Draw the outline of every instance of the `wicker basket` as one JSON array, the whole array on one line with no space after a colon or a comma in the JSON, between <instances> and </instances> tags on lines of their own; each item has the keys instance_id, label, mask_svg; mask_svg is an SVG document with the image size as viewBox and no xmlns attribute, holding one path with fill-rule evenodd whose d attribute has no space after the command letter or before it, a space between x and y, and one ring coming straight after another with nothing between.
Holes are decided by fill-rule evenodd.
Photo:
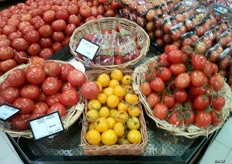
<instances>
[{"instance_id":1,"label":"wicker basket","mask_svg":"<svg viewBox=\"0 0 232 164\"><path fill-rule=\"evenodd\" d=\"M109 146L107 145L103 145L99 146L97 145L91 145L87 142L86 137L85 138L88 128L88 122L86 118L85 114L83 114L82 128L81 135L81 143L83 151L85 155L93 156L102 155L141 155L144 151L148 141L146 125L143 113L141 109L141 115L140 113L139 119L140 123L140 131L142 135L142 141L138 144L123 144L119 145L119 144ZM91 80L95 80L98 75L102 73L108 73L111 71L95 70L97 71L92 70L91 71L87 71L86 74L90 81ZM127 74L132 74L132 70L128 69L126 69L122 71L124 74L129 73ZM87 111L87 105L86 105L85 109L84 113L88 112ZM88 104L87 99L85 103L85 104ZM139 105L142 110L142 107L140 103Z\"/></svg>"},{"instance_id":2,"label":"wicker basket","mask_svg":"<svg viewBox=\"0 0 232 164\"><path fill-rule=\"evenodd\" d=\"M146 96L143 95L140 90L140 86L145 80L144 74L149 71L148 70L148 64L158 59L157 57L152 57L147 60L142 64L135 68L132 78L133 80L132 84L134 89L135 93L139 95L139 98L144 107L147 114L151 119L155 121L156 125L160 128L168 131L171 133L176 136L183 136L189 138L196 138L200 136L207 136L217 130L221 128L225 121L228 117L232 108L232 95L231 88L227 85L226 81L224 86L218 94L223 95L226 100L226 104L222 110L223 122L216 126L210 126L209 128L205 129L199 128L194 125L188 125L190 126L184 125L180 127L177 127L168 123L166 120L161 120L157 118L155 118L153 114L153 110L146 101Z\"/></svg>"},{"instance_id":3,"label":"wicker basket","mask_svg":"<svg viewBox=\"0 0 232 164\"><path fill-rule=\"evenodd\" d=\"M61 118L63 125L64 129L66 130L77 121L83 112L84 108L84 100L80 95L80 99L78 103L78 104L67 109L67 114L63 117ZM13 128L11 122L4 122L3 125L0 125L0 129L9 134L10 136L15 137L22 137L32 139L33 136L31 130L29 129L25 131L19 131ZM22 64L24 65L20 65L7 72L3 75L0 78L0 84L6 79L8 75L12 70L20 68L21 69L23 69L29 66L31 64ZM53 60L61 65L68 62L66 62L58 60Z\"/></svg>"},{"instance_id":4,"label":"wicker basket","mask_svg":"<svg viewBox=\"0 0 232 164\"><path fill-rule=\"evenodd\" d=\"M111 69L116 68L121 68L132 67L142 59L146 54L149 49L150 44L150 40L148 35L140 26L133 22L123 18L110 17L106 18L105 18L93 20L86 23L76 29L73 33L70 39L70 43L69 44L70 50L76 60L80 61L86 66L90 68L108 69L111 68ZM88 62L79 58L78 54L75 51L80 40L85 34L96 34L101 33L101 30L106 28L110 30L114 29L117 25L121 26L132 33L133 35L137 36L139 46L142 48L140 52L140 54L136 59L117 65L103 65L95 64L91 62Z\"/></svg>"}]
</instances>

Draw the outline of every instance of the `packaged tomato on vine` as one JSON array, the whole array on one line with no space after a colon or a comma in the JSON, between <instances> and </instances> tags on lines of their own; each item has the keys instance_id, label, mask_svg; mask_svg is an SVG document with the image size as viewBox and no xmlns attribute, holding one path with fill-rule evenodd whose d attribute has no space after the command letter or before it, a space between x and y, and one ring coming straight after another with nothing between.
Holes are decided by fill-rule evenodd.
<instances>
[{"instance_id":1,"label":"packaged tomato on vine","mask_svg":"<svg viewBox=\"0 0 232 164\"><path fill-rule=\"evenodd\" d=\"M175 42L179 41L180 43L181 37L182 35L186 33L186 29L184 25L184 23L179 23L177 24L170 29L170 35L173 42Z\"/></svg>"},{"instance_id":2,"label":"packaged tomato on vine","mask_svg":"<svg viewBox=\"0 0 232 164\"><path fill-rule=\"evenodd\" d=\"M222 76L227 77L229 74L228 75L229 71L229 64L231 63L229 63L231 59L232 58L230 54L231 54L231 50L232 51L230 47L227 47L219 56L219 63L218 61L219 72Z\"/></svg>"},{"instance_id":3,"label":"packaged tomato on vine","mask_svg":"<svg viewBox=\"0 0 232 164\"><path fill-rule=\"evenodd\" d=\"M220 43L218 43L216 44L208 50L205 54L205 55L209 60L210 62L217 63L219 59L220 54L223 52L223 49Z\"/></svg>"},{"instance_id":4,"label":"packaged tomato on vine","mask_svg":"<svg viewBox=\"0 0 232 164\"><path fill-rule=\"evenodd\" d=\"M163 20L162 20L161 24L163 32L165 33L169 33L171 28L175 25L177 24L177 22L175 18L175 16L170 16L168 17Z\"/></svg>"},{"instance_id":5,"label":"packaged tomato on vine","mask_svg":"<svg viewBox=\"0 0 232 164\"><path fill-rule=\"evenodd\" d=\"M225 48L227 44L231 42L232 40L232 27L229 28L225 31L218 37L217 36L216 42L221 44L222 47Z\"/></svg>"}]
</instances>

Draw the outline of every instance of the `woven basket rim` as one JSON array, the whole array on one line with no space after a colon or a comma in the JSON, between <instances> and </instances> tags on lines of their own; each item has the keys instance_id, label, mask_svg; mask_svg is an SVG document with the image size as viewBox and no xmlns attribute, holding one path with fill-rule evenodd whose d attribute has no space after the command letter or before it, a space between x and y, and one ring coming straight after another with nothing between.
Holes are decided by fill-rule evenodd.
<instances>
[{"instance_id":1,"label":"woven basket rim","mask_svg":"<svg viewBox=\"0 0 232 164\"><path fill-rule=\"evenodd\" d=\"M148 35L145 31L144 29L134 22L124 18L114 17L104 17L106 18L97 19L89 21L75 29L71 37L70 38L70 44L69 42L70 51L73 55L76 60L82 62L86 67L102 69L107 69L122 68L131 67L135 65L137 63L144 57L145 57L147 52L148 52L150 44L150 39ZM128 24L128 25L136 27L136 28L138 31L137 37L139 34L144 35L146 39L144 39L145 44L140 51L140 55L137 58L119 65L100 65L92 63L89 63L84 60L80 59L75 51L72 46L72 44L78 42L80 38L76 40L74 39L76 34L78 33L82 33L82 37L85 34L82 29L88 29L85 27L90 27L95 24L105 23L106 25L108 22L112 22L114 21L118 23L116 24L122 24L121 22Z\"/></svg>"},{"instance_id":2,"label":"woven basket rim","mask_svg":"<svg viewBox=\"0 0 232 164\"><path fill-rule=\"evenodd\" d=\"M80 95L79 94L80 98L79 102L75 105L71 107L67 108L67 114L63 117L61 119L64 129L66 130L76 122L82 114L84 109L84 98ZM12 127L12 123L9 122L5 122L6 126L1 127L0 130L1 130L7 133L12 137L21 137L25 138L32 139L33 137L32 133L30 129L24 131L20 131L15 129ZM31 65L29 62L28 64L24 64L17 66L14 68L3 74L0 78L0 85L7 77L7 75L11 72L16 69L24 69ZM54 61L61 65L64 64L68 63L69 62L58 60L48 60L50 61ZM12 128L14 129L11 129Z\"/></svg>"},{"instance_id":3,"label":"woven basket rim","mask_svg":"<svg viewBox=\"0 0 232 164\"><path fill-rule=\"evenodd\" d=\"M196 138L200 136L207 136L212 133L220 129L227 119L230 113L230 110L232 110L232 94L231 89L225 81L223 89L225 91L219 95L225 95L225 93L228 93L229 97L225 99L229 100L231 100L226 102L228 103L227 108L224 107L222 110L223 114L223 120L219 125L215 126L210 125L210 127L206 129L201 128L197 128L197 131L195 131L196 126L194 125L188 125L190 126L185 125L181 127L174 127L176 126L170 124L165 120L161 120L153 116L153 111L149 105L146 101L146 97L142 94L139 88L139 87L141 83L145 79L140 79L139 77L143 76L143 73L146 72L147 67L149 63L153 61L158 59L157 55L154 57L148 58L144 63L135 68L132 78L133 80L133 84L132 84L135 91L139 96L139 98L141 102L144 106L146 114L156 123L157 127L167 131L171 133L176 136L183 136L191 139ZM194 128L194 131L191 131L191 128ZM188 129L190 131L187 131L187 127Z\"/></svg>"}]
</instances>

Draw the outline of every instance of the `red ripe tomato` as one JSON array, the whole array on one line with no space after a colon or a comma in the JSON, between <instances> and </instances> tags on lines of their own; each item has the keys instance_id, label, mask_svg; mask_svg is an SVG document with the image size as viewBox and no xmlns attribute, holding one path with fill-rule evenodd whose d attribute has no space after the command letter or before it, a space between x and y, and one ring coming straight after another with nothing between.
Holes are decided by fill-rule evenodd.
<instances>
[{"instance_id":1,"label":"red ripe tomato","mask_svg":"<svg viewBox=\"0 0 232 164\"><path fill-rule=\"evenodd\" d=\"M116 56L115 56L114 60L114 64L117 65L119 65L123 63L123 59L122 56L118 55Z\"/></svg>"},{"instance_id":2,"label":"red ripe tomato","mask_svg":"<svg viewBox=\"0 0 232 164\"><path fill-rule=\"evenodd\" d=\"M13 59L10 59L0 62L0 71L5 72L6 72L13 68L17 66L17 64L15 60Z\"/></svg>"},{"instance_id":3,"label":"red ripe tomato","mask_svg":"<svg viewBox=\"0 0 232 164\"><path fill-rule=\"evenodd\" d=\"M12 118L12 124L15 129L23 131L23 130L27 130L29 127L29 126L28 122L30 118L30 114L23 114L21 115L17 115Z\"/></svg>"},{"instance_id":4,"label":"red ripe tomato","mask_svg":"<svg viewBox=\"0 0 232 164\"><path fill-rule=\"evenodd\" d=\"M38 68L42 68L44 65L45 64L45 60L43 58L36 56L30 56L29 60L29 64L30 63L33 65L29 65L28 68L29 69L31 67L35 67L36 66L37 67L38 65Z\"/></svg>"},{"instance_id":5,"label":"red ripe tomato","mask_svg":"<svg viewBox=\"0 0 232 164\"><path fill-rule=\"evenodd\" d=\"M44 24L46 25L41 26L38 31L41 37L46 38L50 37L52 34L52 27L50 25Z\"/></svg>"},{"instance_id":6,"label":"red ripe tomato","mask_svg":"<svg viewBox=\"0 0 232 164\"><path fill-rule=\"evenodd\" d=\"M184 113L184 123L187 125L193 124L195 120L195 115L193 111L191 110L186 110Z\"/></svg>"},{"instance_id":7,"label":"red ripe tomato","mask_svg":"<svg viewBox=\"0 0 232 164\"><path fill-rule=\"evenodd\" d=\"M65 116L67 112L66 108L63 104L59 103L56 103L54 104L48 109L47 114L48 114L58 111L58 112L60 116L61 117Z\"/></svg>"},{"instance_id":8,"label":"red ripe tomato","mask_svg":"<svg viewBox=\"0 0 232 164\"><path fill-rule=\"evenodd\" d=\"M218 71L218 67L215 63L211 63L212 67L212 73L213 75L217 73Z\"/></svg>"},{"instance_id":9,"label":"red ripe tomato","mask_svg":"<svg viewBox=\"0 0 232 164\"><path fill-rule=\"evenodd\" d=\"M182 73L186 72L186 65L182 63L175 63L177 64L172 64L169 68L172 74L176 76Z\"/></svg>"},{"instance_id":10,"label":"red ripe tomato","mask_svg":"<svg viewBox=\"0 0 232 164\"><path fill-rule=\"evenodd\" d=\"M17 38L13 40L12 43L12 47L18 51L23 51L27 49L29 45L28 45L27 41L23 38Z\"/></svg>"},{"instance_id":11,"label":"red ripe tomato","mask_svg":"<svg viewBox=\"0 0 232 164\"><path fill-rule=\"evenodd\" d=\"M28 98L27 98L19 97L21 98L17 98L13 103L13 106L20 109L21 111L18 113L23 114L27 114L31 112L34 108L34 104L33 100L32 100Z\"/></svg>"},{"instance_id":12,"label":"red ripe tomato","mask_svg":"<svg viewBox=\"0 0 232 164\"><path fill-rule=\"evenodd\" d=\"M2 94L1 94L5 102L9 103L13 103L16 99L20 97L20 89L16 87L7 87L6 89L2 90Z\"/></svg>"},{"instance_id":13,"label":"red ripe tomato","mask_svg":"<svg viewBox=\"0 0 232 164\"><path fill-rule=\"evenodd\" d=\"M46 114L48 109L49 109L49 105L48 107L47 103L43 102L36 102L35 105L34 110L33 108L32 114L38 114L39 113Z\"/></svg>"},{"instance_id":14,"label":"red ripe tomato","mask_svg":"<svg viewBox=\"0 0 232 164\"><path fill-rule=\"evenodd\" d=\"M41 117L45 115L44 113L32 113L29 119L29 120L33 120L39 118L37 117Z\"/></svg>"},{"instance_id":15,"label":"red ripe tomato","mask_svg":"<svg viewBox=\"0 0 232 164\"><path fill-rule=\"evenodd\" d=\"M9 83L10 86L18 87L24 85L26 81L26 75L23 69L15 69L11 71L8 75L6 79Z\"/></svg>"},{"instance_id":16,"label":"red ripe tomato","mask_svg":"<svg viewBox=\"0 0 232 164\"><path fill-rule=\"evenodd\" d=\"M187 92L186 93L185 89L180 89L174 92L174 97L176 101L177 102L182 103L186 101L188 97Z\"/></svg>"},{"instance_id":17,"label":"red ripe tomato","mask_svg":"<svg viewBox=\"0 0 232 164\"><path fill-rule=\"evenodd\" d=\"M60 73L61 67L58 63L54 61L49 61L49 60L45 62L44 66L44 70L46 74L46 76L57 77Z\"/></svg>"},{"instance_id":18,"label":"red ripe tomato","mask_svg":"<svg viewBox=\"0 0 232 164\"><path fill-rule=\"evenodd\" d=\"M61 92L64 92L68 90L73 89L75 90L76 88L72 86L69 82L65 82L62 86L61 88Z\"/></svg>"},{"instance_id":19,"label":"red ripe tomato","mask_svg":"<svg viewBox=\"0 0 232 164\"><path fill-rule=\"evenodd\" d=\"M163 80L159 77L157 77L149 83L151 89L156 92L161 92L165 89L165 85Z\"/></svg>"},{"instance_id":20,"label":"red ripe tomato","mask_svg":"<svg viewBox=\"0 0 232 164\"><path fill-rule=\"evenodd\" d=\"M39 41L40 46L44 48L48 48L52 46L52 39L50 38L41 38Z\"/></svg>"},{"instance_id":21,"label":"red ripe tomato","mask_svg":"<svg viewBox=\"0 0 232 164\"><path fill-rule=\"evenodd\" d=\"M73 86L77 87L83 85L86 80L85 74L81 71L77 69L72 69L74 70L70 70L67 75L67 81Z\"/></svg>"},{"instance_id":22,"label":"red ripe tomato","mask_svg":"<svg viewBox=\"0 0 232 164\"><path fill-rule=\"evenodd\" d=\"M73 68L75 67L70 64L68 64L64 63L66 64L62 64L60 74L60 78L65 81L67 81L67 76L69 72L70 71L76 68Z\"/></svg>"},{"instance_id":23,"label":"red ripe tomato","mask_svg":"<svg viewBox=\"0 0 232 164\"><path fill-rule=\"evenodd\" d=\"M35 102L45 102L47 98L47 95L42 92L41 91L39 95L35 100Z\"/></svg>"},{"instance_id":24,"label":"red ripe tomato","mask_svg":"<svg viewBox=\"0 0 232 164\"><path fill-rule=\"evenodd\" d=\"M78 7L76 4L70 4L67 9L67 10L70 15L74 15L78 14L78 10L79 12Z\"/></svg>"},{"instance_id":25,"label":"red ripe tomato","mask_svg":"<svg viewBox=\"0 0 232 164\"><path fill-rule=\"evenodd\" d=\"M213 110L212 112L211 110L212 121L212 125L216 125L220 124L223 120L222 112L221 111Z\"/></svg>"},{"instance_id":26,"label":"red ripe tomato","mask_svg":"<svg viewBox=\"0 0 232 164\"><path fill-rule=\"evenodd\" d=\"M68 21L69 24L74 24L76 27L79 26L80 22L80 20L78 16L76 15L70 15Z\"/></svg>"},{"instance_id":27,"label":"red ripe tomato","mask_svg":"<svg viewBox=\"0 0 232 164\"><path fill-rule=\"evenodd\" d=\"M60 95L60 93L56 93L56 94L48 96L46 99L46 102L50 107L54 104L58 102L60 102L61 93Z\"/></svg>"},{"instance_id":28,"label":"red ripe tomato","mask_svg":"<svg viewBox=\"0 0 232 164\"><path fill-rule=\"evenodd\" d=\"M56 94L60 89L61 85L59 80L57 79L59 78L53 77L47 77L42 83L42 90L45 94L50 95Z\"/></svg>"},{"instance_id":29,"label":"red ripe tomato","mask_svg":"<svg viewBox=\"0 0 232 164\"><path fill-rule=\"evenodd\" d=\"M27 51L30 56L34 56L38 55L41 50L41 48L39 44L37 43L33 43L28 47Z\"/></svg>"},{"instance_id":30,"label":"red ripe tomato","mask_svg":"<svg viewBox=\"0 0 232 164\"><path fill-rule=\"evenodd\" d=\"M8 46L3 46L5 47L0 47L0 60L7 60L13 58L14 54L14 51L12 47Z\"/></svg>"},{"instance_id":31,"label":"red ripe tomato","mask_svg":"<svg viewBox=\"0 0 232 164\"><path fill-rule=\"evenodd\" d=\"M88 81L84 83L81 87L80 91L82 96L87 99L90 100L88 99L93 99L97 98L98 94L100 93L100 89L98 84L96 82L92 81Z\"/></svg>"},{"instance_id":32,"label":"red ripe tomato","mask_svg":"<svg viewBox=\"0 0 232 164\"><path fill-rule=\"evenodd\" d=\"M201 55L192 55L191 62L191 63L196 70L203 70L205 67L207 61L205 56Z\"/></svg>"},{"instance_id":33,"label":"red ripe tomato","mask_svg":"<svg viewBox=\"0 0 232 164\"><path fill-rule=\"evenodd\" d=\"M154 116L159 119L162 120L166 118L168 114L168 107L166 105L159 103L155 105L153 111Z\"/></svg>"},{"instance_id":34,"label":"red ripe tomato","mask_svg":"<svg viewBox=\"0 0 232 164\"><path fill-rule=\"evenodd\" d=\"M178 75L175 79L175 85L176 87L181 89L188 88L190 84L190 77L188 73L182 73Z\"/></svg>"},{"instance_id":35,"label":"red ripe tomato","mask_svg":"<svg viewBox=\"0 0 232 164\"><path fill-rule=\"evenodd\" d=\"M197 70L195 70L190 73L191 83L193 86L199 87L203 86L203 85L205 82L205 78L206 78L205 74L201 71Z\"/></svg>"},{"instance_id":36,"label":"red ripe tomato","mask_svg":"<svg viewBox=\"0 0 232 164\"><path fill-rule=\"evenodd\" d=\"M16 32L17 30L16 26L10 25L5 25L2 29L2 33L6 35L8 35L13 32Z\"/></svg>"},{"instance_id":37,"label":"red ripe tomato","mask_svg":"<svg viewBox=\"0 0 232 164\"><path fill-rule=\"evenodd\" d=\"M61 42L54 42L52 45L52 50L55 52L60 51L58 50L62 49L63 46Z\"/></svg>"},{"instance_id":38,"label":"red ripe tomato","mask_svg":"<svg viewBox=\"0 0 232 164\"><path fill-rule=\"evenodd\" d=\"M221 90L221 89L224 85L224 80L223 76L220 75L220 74L216 74L210 77L212 78L209 79L209 83L213 88L216 92L217 91Z\"/></svg>"},{"instance_id":39,"label":"red ripe tomato","mask_svg":"<svg viewBox=\"0 0 232 164\"><path fill-rule=\"evenodd\" d=\"M148 82L144 82L140 85L140 89L143 95L147 96L152 93L152 88L151 90L150 86Z\"/></svg>"},{"instance_id":40,"label":"red ripe tomato","mask_svg":"<svg viewBox=\"0 0 232 164\"><path fill-rule=\"evenodd\" d=\"M83 5L81 6L80 7L80 11L79 11L81 16L87 18L91 16L91 8L87 5Z\"/></svg>"},{"instance_id":41,"label":"red ripe tomato","mask_svg":"<svg viewBox=\"0 0 232 164\"><path fill-rule=\"evenodd\" d=\"M75 29L76 29L76 25L72 24L68 24L65 30L65 34L69 36L71 36Z\"/></svg>"},{"instance_id":42,"label":"red ripe tomato","mask_svg":"<svg viewBox=\"0 0 232 164\"><path fill-rule=\"evenodd\" d=\"M40 57L44 59L47 59L49 57L54 53L52 49L50 48L44 48L40 51L39 56Z\"/></svg>"},{"instance_id":43,"label":"red ripe tomato","mask_svg":"<svg viewBox=\"0 0 232 164\"><path fill-rule=\"evenodd\" d=\"M26 63L28 58L27 52L26 54L24 51L20 51L18 52L16 51L13 58L14 58L14 59L17 63L18 64Z\"/></svg>"},{"instance_id":44,"label":"red ripe tomato","mask_svg":"<svg viewBox=\"0 0 232 164\"><path fill-rule=\"evenodd\" d=\"M165 48L165 53L167 54L171 52L172 51L180 49L175 45L173 45L169 44L171 45L166 45Z\"/></svg>"},{"instance_id":45,"label":"red ripe tomato","mask_svg":"<svg viewBox=\"0 0 232 164\"><path fill-rule=\"evenodd\" d=\"M169 81L171 79L172 75L171 71L166 67L159 67L159 69L154 72L156 72L156 76L160 77L163 81Z\"/></svg>"},{"instance_id":46,"label":"red ripe tomato","mask_svg":"<svg viewBox=\"0 0 232 164\"><path fill-rule=\"evenodd\" d=\"M159 64L163 66L169 67L170 63L168 60L168 58L167 54L163 53L164 54L159 55Z\"/></svg>"},{"instance_id":47,"label":"red ripe tomato","mask_svg":"<svg viewBox=\"0 0 232 164\"><path fill-rule=\"evenodd\" d=\"M66 26L66 22L62 19L58 19L58 20L53 21L51 25L53 30L57 31L61 31L65 30Z\"/></svg>"},{"instance_id":48,"label":"red ripe tomato","mask_svg":"<svg viewBox=\"0 0 232 164\"><path fill-rule=\"evenodd\" d=\"M178 50L174 50L172 51L167 54L168 58L168 61L172 63L182 63L183 61L183 55L182 51Z\"/></svg>"},{"instance_id":49,"label":"red ripe tomato","mask_svg":"<svg viewBox=\"0 0 232 164\"><path fill-rule=\"evenodd\" d=\"M17 38L22 38L23 36L23 34L19 31L15 31L17 32L14 32L8 35L8 37L11 41Z\"/></svg>"},{"instance_id":50,"label":"red ripe tomato","mask_svg":"<svg viewBox=\"0 0 232 164\"><path fill-rule=\"evenodd\" d=\"M174 105L175 101L174 95L168 94L164 94L163 97L163 99L162 99L165 105L169 108L170 108Z\"/></svg>"},{"instance_id":51,"label":"red ripe tomato","mask_svg":"<svg viewBox=\"0 0 232 164\"><path fill-rule=\"evenodd\" d=\"M48 23L50 23L54 21L55 19L55 11L51 10L47 10L49 11L45 11L43 14L43 20Z\"/></svg>"},{"instance_id":52,"label":"red ripe tomato","mask_svg":"<svg viewBox=\"0 0 232 164\"><path fill-rule=\"evenodd\" d=\"M64 33L62 32L58 32L54 31L52 34L52 39L56 42L61 42L64 38Z\"/></svg>"},{"instance_id":53,"label":"red ripe tomato","mask_svg":"<svg viewBox=\"0 0 232 164\"><path fill-rule=\"evenodd\" d=\"M70 107L77 104L79 100L79 95L77 91L73 89L69 90L68 90L64 92L63 91L60 98L60 102L67 107Z\"/></svg>"},{"instance_id":54,"label":"red ripe tomato","mask_svg":"<svg viewBox=\"0 0 232 164\"><path fill-rule=\"evenodd\" d=\"M24 37L26 41L31 42L29 43L34 43L38 41L39 41L40 37L40 34L35 30L30 30L32 31L28 31L25 35Z\"/></svg>"},{"instance_id":55,"label":"red ripe tomato","mask_svg":"<svg viewBox=\"0 0 232 164\"><path fill-rule=\"evenodd\" d=\"M61 19L65 20L68 19L69 15L68 11L65 9L60 9L62 10L58 10L55 14L56 19Z\"/></svg>"},{"instance_id":56,"label":"red ripe tomato","mask_svg":"<svg viewBox=\"0 0 232 164\"><path fill-rule=\"evenodd\" d=\"M213 68L212 64L208 61L207 61L204 67L203 71L205 75L205 76L209 78L212 74L213 70Z\"/></svg>"},{"instance_id":57,"label":"red ripe tomato","mask_svg":"<svg viewBox=\"0 0 232 164\"><path fill-rule=\"evenodd\" d=\"M202 111L206 109L209 105L210 101L209 97L206 95L199 95L195 97L193 102L193 106L196 111Z\"/></svg>"},{"instance_id":58,"label":"red ripe tomato","mask_svg":"<svg viewBox=\"0 0 232 164\"><path fill-rule=\"evenodd\" d=\"M226 101L224 97L223 96L219 96L217 97L213 97L212 100L212 105L215 110L219 111L223 110L222 109L225 105Z\"/></svg>"},{"instance_id":59,"label":"red ripe tomato","mask_svg":"<svg viewBox=\"0 0 232 164\"><path fill-rule=\"evenodd\" d=\"M40 92L40 90L39 86L31 84L28 84L26 85L22 88L20 92L21 96L27 98L31 99L35 99L39 96Z\"/></svg>"},{"instance_id":60,"label":"red ripe tomato","mask_svg":"<svg viewBox=\"0 0 232 164\"><path fill-rule=\"evenodd\" d=\"M178 111L177 111L173 113L168 117L168 121L170 125L171 124L177 126L177 127L182 125L184 121L184 119L182 115L184 114L182 114Z\"/></svg>"},{"instance_id":61,"label":"red ripe tomato","mask_svg":"<svg viewBox=\"0 0 232 164\"><path fill-rule=\"evenodd\" d=\"M198 112L195 118L195 123L197 127L202 128L207 128L211 125L212 121L212 117L210 113L207 113L203 111L199 111L201 112Z\"/></svg>"},{"instance_id":62,"label":"red ripe tomato","mask_svg":"<svg viewBox=\"0 0 232 164\"><path fill-rule=\"evenodd\" d=\"M202 86L200 87L196 87L191 85L189 89L189 93L194 96L195 96L206 93L206 89Z\"/></svg>"},{"instance_id":63,"label":"red ripe tomato","mask_svg":"<svg viewBox=\"0 0 232 164\"><path fill-rule=\"evenodd\" d=\"M157 104L159 103L161 99L160 98L156 93L152 93L148 95L146 99L147 102L151 108L152 108Z\"/></svg>"},{"instance_id":64,"label":"red ripe tomato","mask_svg":"<svg viewBox=\"0 0 232 164\"><path fill-rule=\"evenodd\" d=\"M42 83L44 80L46 76L45 72L42 68L36 67L32 67L26 70L26 78L29 83L37 85Z\"/></svg>"}]
</instances>

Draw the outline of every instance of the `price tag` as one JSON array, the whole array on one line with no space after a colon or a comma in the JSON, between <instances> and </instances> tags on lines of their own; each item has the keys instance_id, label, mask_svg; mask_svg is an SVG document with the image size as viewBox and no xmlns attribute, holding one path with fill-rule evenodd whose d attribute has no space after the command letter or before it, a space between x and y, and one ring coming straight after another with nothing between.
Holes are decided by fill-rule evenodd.
<instances>
[{"instance_id":1,"label":"price tag","mask_svg":"<svg viewBox=\"0 0 232 164\"><path fill-rule=\"evenodd\" d=\"M64 131L64 128L62 123L58 112L54 112L54 113L49 114L35 119L30 121L29 123L33 134L34 139L36 140L53 135L60 132Z\"/></svg>"},{"instance_id":2,"label":"price tag","mask_svg":"<svg viewBox=\"0 0 232 164\"><path fill-rule=\"evenodd\" d=\"M12 106L6 105L8 104L4 104L0 106L0 120L1 120L5 121L16 114L21 110Z\"/></svg>"},{"instance_id":3,"label":"price tag","mask_svg":"<svg viewBox=\"0 0 232 164\"><path fill-rule=\"evenodd\" d=\"M81 38L80 42L76 50L76 52L86 57L87 57L92 60L98 51L100 47L100 46L83 38Z\"/></svg>"}]
</instances>

